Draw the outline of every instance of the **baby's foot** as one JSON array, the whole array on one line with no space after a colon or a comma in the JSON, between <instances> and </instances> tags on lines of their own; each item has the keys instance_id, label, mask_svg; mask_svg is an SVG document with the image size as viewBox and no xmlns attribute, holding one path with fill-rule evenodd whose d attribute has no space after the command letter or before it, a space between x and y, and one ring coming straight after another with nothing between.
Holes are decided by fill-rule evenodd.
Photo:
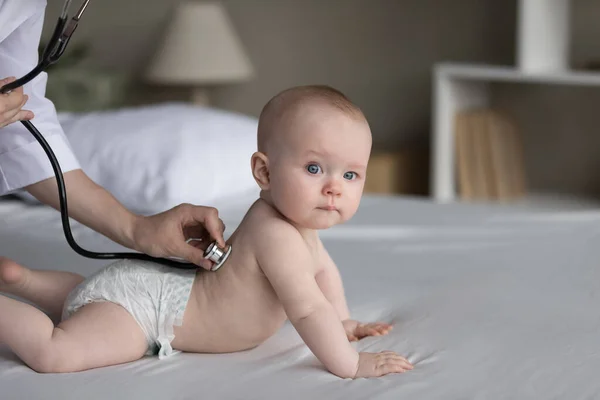
<instances>
[{"instance_id":1,"label":"baby's foot","mask_svg":"<svg viewBox=\"0 0 600 400\"><path fill-rule=\"evenodd\" d=\"M7 258L0 257L0 292L5 292L9 293L14 291L14 289L22 288L26 284L27 278L27 269L19 264Z\"/></svg>"}]
</instances>

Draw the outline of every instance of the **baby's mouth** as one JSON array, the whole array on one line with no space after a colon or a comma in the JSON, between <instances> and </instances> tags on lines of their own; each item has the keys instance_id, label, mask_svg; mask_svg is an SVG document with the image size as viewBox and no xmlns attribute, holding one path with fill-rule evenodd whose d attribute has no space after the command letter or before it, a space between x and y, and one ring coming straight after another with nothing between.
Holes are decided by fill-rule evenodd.
<instances>
[{"instance_id":1,"label":"baby's mouth","mask_svg":"<svg viewBox=\"0 0 600 400\"><path fill-rule=\"evenodd\" d=\"M328 206L318 207L318 208L323 210L330 211L336 211L338 210L336 206L332 205L326 205Z\"/></svg>"}]
</instances>

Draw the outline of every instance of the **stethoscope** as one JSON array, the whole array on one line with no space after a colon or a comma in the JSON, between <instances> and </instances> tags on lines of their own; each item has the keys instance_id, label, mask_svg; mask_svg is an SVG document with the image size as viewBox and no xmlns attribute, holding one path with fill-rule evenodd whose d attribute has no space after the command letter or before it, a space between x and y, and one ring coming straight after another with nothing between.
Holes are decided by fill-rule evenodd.
<instances>
[{"instance_id":1,"label":"stethoscope","mask_svg":"<svg viewBox=\"0 0 600 400\"><path fill-rule=\"evenodd\" d=\"M146 254L122 252L116 253L101 253L88 251L80 247L75 241L71 232L67 204L67 196L62 171L56 156L43 136L30 121L20 121L40 144L50 161L58 184L60 208L63 230L68 243L74 251L85 257L95 259L133 259L150 261L181 269L194 269L199 268L194 264L173 259L152 257ZM68 20L68 10L72 0L66 0L64 4L63 9L51 38L45 49L37 66L27 74L21 78L0 88L0 94L4 94L24 85L33 79L51 65L56 63L65 50L70 39L77 27L80 19L88 5L90 0L85 0L76 15ZM213 241L204 252L204 258L209 259L215 263L211 270L215 271L219 269L227 259L231 252L231 245L225 249L221 248ZM197 239L190 238L187 242Z\"/></svg>"}]
</instances>

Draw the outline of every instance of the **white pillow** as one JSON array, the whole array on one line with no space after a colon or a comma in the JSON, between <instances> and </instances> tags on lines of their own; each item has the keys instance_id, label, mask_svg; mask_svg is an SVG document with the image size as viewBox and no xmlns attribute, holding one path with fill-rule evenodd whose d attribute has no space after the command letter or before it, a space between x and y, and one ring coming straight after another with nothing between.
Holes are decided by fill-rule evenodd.
<instances>
[{"instance_id":1,"label":"white pillow","mask_svg":"<svg viewBox=\"0 0 600 400\"><path fill-rule=\"evenodd\" d=\"M219 201L229 202L239 196L257 196L259 189L251 174L250 157L256 149L257 119L251 117L222 110L177 103L168 103L158 105L83 114L61 114L61 123L73 149L83 169L90 178L113 194L119 201L132 211L143 214L157 213L184 202L219 207Z\"/></svg>"}]
</instances>

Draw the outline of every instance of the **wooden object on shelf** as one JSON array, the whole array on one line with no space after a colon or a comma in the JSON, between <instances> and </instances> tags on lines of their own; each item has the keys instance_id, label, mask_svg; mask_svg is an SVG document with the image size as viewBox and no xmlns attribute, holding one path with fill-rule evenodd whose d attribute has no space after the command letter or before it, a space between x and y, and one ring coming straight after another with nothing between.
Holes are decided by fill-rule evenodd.
<instances>
[{"instance_id":1,"label":"wooden object on shelf","mask_svg":"<svg viewBox=\"0 0 600 400\"><path fill-rule=\"evenodd\" d=\"M471 175L472 170L471 161L473 158L471 154L471 146L470 133L468 124L467 111L463 112L457 113L455 120L455 134L457 169L457 179L459 184L460 196L466 200L471 200L475 198L475 190L473 186L473 179Z\"/></svg>"},{"instance_id":2,"label":"wooden object on shelf","mask_svg":"<svg viewBox=\"0 0 600 400\"><path fill-rule=\"evenodd\" d=\"M428 154L428 149L422 149L417 146L408 146L405 148L393 151L382 151L374 150L370 158L367 170L367 176L364 188L364 193L381 194L397 194L426 195L428 190L428 169L429 165Z\"/></svg>"},{"instance_id":3,"label":"wooden object on shelf","mask_svg":"<svg viewBox=\"0 0 600 400\"><path fill-rule=\"evenodd\" d=\"M508 201L523 197L526 193L526 178L521 137L514 121L506 115L490 109L479 109L462 111L457 114L455 120L456 168L460 197L464 200L487 200Z\"/></svg>"},{"instance_id":4,"label":"wooden object on shelf","mask_svg":"<svg viewBox=\"0 0 600 400\"><path fill-rule=\"evenodd\" d=\"M491 159L489 145L487 130L488 117L486 112L475 112L469 117L471 136L473 143L473 155L475 158L474 171L476 178L476 198L489 199L493 198L493 173L488 164ZM487 132L484 134L481 132Z\"/></svg>"},{"instance_id":5,"label":"wooden object on shelf","mask_svg":"<svg viewBox=\"0 0 600 400\"><path fill-rule=\"evenodd\" d=\"M455 201L458 195L455 168L454 119L457 112L477 108L491 108L492 101L493 85L504 83L561 85L575 87L600 87L600 73L587 71L554 71L530 73L508 66L477 65L446 63L436 64L434 71L434 91L432 119L432 156L431 189L433 199L438 202L446 203Z\"/></svg>"},{"instance_id":6,"label":"wooden object on shelf","mask_svg":"<svg viewBox=\"0 0 600 400\"><path fill-rule=\"evenodd\" d=\"M600 86L600 74L587 71L574 71L569 69L568 59L570 43L570 0L518 0L517 6L515 66L461 64L447 63L436 64L434 70L434 93L432 115L432 157L431 192L435 201L446 203L455 201L458 194L455 177L455 145L453 141L453 120L457 112L475 107L489 107L492 89L491 83L502 82L548 84L582 86Z\"/></svg>"}]
</instances>

